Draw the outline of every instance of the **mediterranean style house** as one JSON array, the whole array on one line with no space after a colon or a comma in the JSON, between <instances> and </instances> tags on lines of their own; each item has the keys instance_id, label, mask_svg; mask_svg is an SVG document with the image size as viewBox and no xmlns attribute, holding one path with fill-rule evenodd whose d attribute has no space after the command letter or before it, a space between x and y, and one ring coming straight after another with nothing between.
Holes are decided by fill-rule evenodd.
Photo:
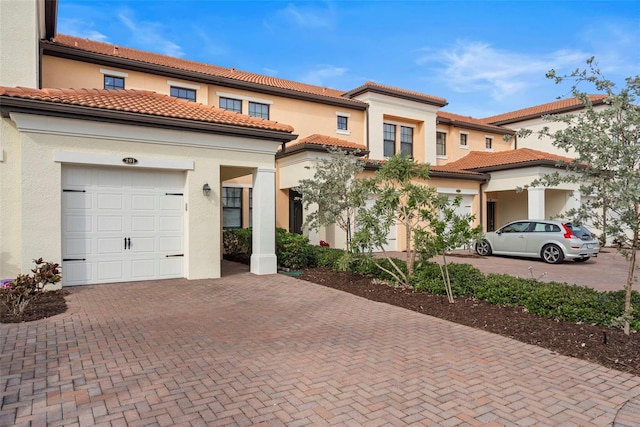
<instances>
[{"instance_id":1,"label":"mediterranean style house","mask_svg":"<svg viewBox=\"0 0 640 427\"><path fill-rule=\"evenodd\" d=\"M329 226L318 233L303 229L304 212L295 189L301 180L312 176L317 161L327 155L327 145L360 151L371 160L382 160L398 152L431 165L430 185L442 194L462 197L461 213L472 213L487 231L519 218L549 218L581 202L572 187L518 189L570 158L554 151L548 141L518 139L516 129L541 123L542 114L581 109L574 99L482 119L442 112L448 101L439 97L370 82L349 91L336 90L60 34L56 30L57 0L0 2L0 279L28 271L34 257L62 263L64 285L88 284L183 277L192 279L221 277L222 229L230 227L253 227L252 273L260 274L276 273L275 227L308 234L312 244L324 240L339 248L345 244L340 230ZM391 230L388 249L401 251L405 246L402 230Z\"/></svg>"}]
</instances>

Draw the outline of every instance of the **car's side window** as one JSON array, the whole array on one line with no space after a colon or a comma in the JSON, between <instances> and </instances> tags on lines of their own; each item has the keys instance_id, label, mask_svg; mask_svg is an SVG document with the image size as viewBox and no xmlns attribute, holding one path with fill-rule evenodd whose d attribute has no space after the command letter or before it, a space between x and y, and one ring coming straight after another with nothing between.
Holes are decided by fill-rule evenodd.
<instances>
[{"instance_id":1,"label":"car's side window","mask_svg":"<svg viewBox=\"0 0 640 427\"><path fill-rule=\"evenodd\" d=\"M517 223L510 224L502 229L504 233L525 232L529 230L530 223L528 222L515 222Z\"/></svg>"}]
</instances>

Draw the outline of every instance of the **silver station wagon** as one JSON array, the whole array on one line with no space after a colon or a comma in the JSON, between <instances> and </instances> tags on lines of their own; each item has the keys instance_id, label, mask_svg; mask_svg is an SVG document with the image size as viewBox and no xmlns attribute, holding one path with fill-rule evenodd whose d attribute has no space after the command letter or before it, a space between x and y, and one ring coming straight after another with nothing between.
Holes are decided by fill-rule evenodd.
<instances>
[{"instance_id":1,"label":"silver station wagon","mask_svg":"<svg viewBox=\"0 0 640 427\"><path fill-rule=\"evenodd\" d=\"M554 264L561 263L565 259L572 259L577 262L583 262L592 257L597 257L599 250L599 242L585 227L565 222L553 220L519 220L507 224L496 231L486 233L483 240L476 244L476 252L483 257L491 254L524 257L531 257L540 258L546 262Z\"/></svg>"}]
</instances>

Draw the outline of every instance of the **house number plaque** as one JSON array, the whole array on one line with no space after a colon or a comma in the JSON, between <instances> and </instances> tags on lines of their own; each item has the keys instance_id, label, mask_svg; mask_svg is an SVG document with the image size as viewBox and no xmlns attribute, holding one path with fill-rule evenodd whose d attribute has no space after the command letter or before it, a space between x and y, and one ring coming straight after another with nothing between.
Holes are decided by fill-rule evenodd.
<instances>
[{"instance_id":1,"label":"house number plaque","mask_svg":"<svg viewBox=\"0 0 640 427\"><path fill-rule=\"evenodd\" d=\"M138 163L138 161L136 158L130 157L126 157L122 159L123 163L130 165L132 165Z\"/></svg>"}]
</instances>

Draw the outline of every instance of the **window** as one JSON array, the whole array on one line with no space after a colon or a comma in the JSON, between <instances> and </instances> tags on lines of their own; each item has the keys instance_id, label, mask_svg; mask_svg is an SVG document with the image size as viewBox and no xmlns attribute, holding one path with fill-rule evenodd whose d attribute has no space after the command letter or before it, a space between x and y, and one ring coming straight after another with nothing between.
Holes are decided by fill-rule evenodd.
<instances>
[{"instance_id":1,"label":"window","mask_svg":"<svg viewBox=\"0 0 640 427\"><path fill-rule=\"evenodd\" d=\"M393 156L395 153L396 129L395 125L385 123L383 126L384 149L384 156L387 157Z\"/></svg>"},{"instance_id":2,"label":"window","mask_svg":"<svg viewBox=\"0 0 640 427\"><path fill-rule=\"evenodd\" d=\"M460 136L460 146L463 147L467 147L468 143L467 144L467 139L468 135L466 134L461 133Z\"/></svg>"},{"instance_id":3,"label":"window","mask_svg":"<svg viewBox=\"0 0 640 427\"><path fill-rule=\"evenodd\" d=\"M442 132L437 132L436 143L436 155L439 156L446 156L446 133Z\"/></svg>"},{"instance_id":4,"label":"window","mask_svg":"<svg viewBox=\"0 0 640 427\"><path fill-rule=\"evenodd\" d=\"M269 105L253 102L249 102L249 116L265 119L269 120Z\"/></svg>"},{"instance_id":5,"label":"window","mask_svg":"<svg viewBox=\"0 0 640 427\"><path fill-rule=\"evenodd\" d=\"M489 137L485 137L485 147L487 150L491 150L492 148L492 139L494 138Z\"/></svg>"},{"instance_id":6,"label":"window","mask_svg":"<svg viewBox=\"0 0 640 427\"><path fill-rule=\"evenodd\" d=\"M242 228L242 188L227 187L223 187L223 195L222 199L223 207L223 228Z\"/></svg>"},{"instance_id":7,"label":"window","mask_svg":"<svg viewBox=\"0 0 640 427\"><path fill-rule=\"evenodd\" d=\"M413 142L413 128L409 127L401 126L401 154L403 155L412 156Z\"/></svg>"},{"instance_id":8,"label":"window","mask_svg":"<svg viewBox=\"0 0 640 427\"><path fill-rule=\"evenodd\" d=\"M348 130L348 117L342 116L337 116L337 129L340 130Z\"/></svg>"},{"instance_id":9,"label":"window","mask_svg":"<svg viewBox=\"0 0 640 427\"><path fill-rule=\"evenodd\" d=\"M124 78L120 77L105 75L104 78L104 89L116 90L120 90L124 89Z\"/></svg>"},{"instance_id":10,"label":"window","mask_svg":"<svg viewBox=\"0 0 640 427\"><path fill-rule=\"evenodd\" d=\"M225 109L226 110L235 112L240 113L242 112L242 101L237 99L222 97L220 97L219 101L219 105L221 109Z\"/></svg>"},{"instance_id":11,"label":"window","mask_svg":"<svg viewBox=\"0 0 640 427\"><path fill-rule=\"evenodd\" d=\"M171 86L170 91L170 95L177 98L182 99L183 99L194 102L196 101L196 91L192 89L181 88L179 87Z\"/></svg>"}]
</instances>

